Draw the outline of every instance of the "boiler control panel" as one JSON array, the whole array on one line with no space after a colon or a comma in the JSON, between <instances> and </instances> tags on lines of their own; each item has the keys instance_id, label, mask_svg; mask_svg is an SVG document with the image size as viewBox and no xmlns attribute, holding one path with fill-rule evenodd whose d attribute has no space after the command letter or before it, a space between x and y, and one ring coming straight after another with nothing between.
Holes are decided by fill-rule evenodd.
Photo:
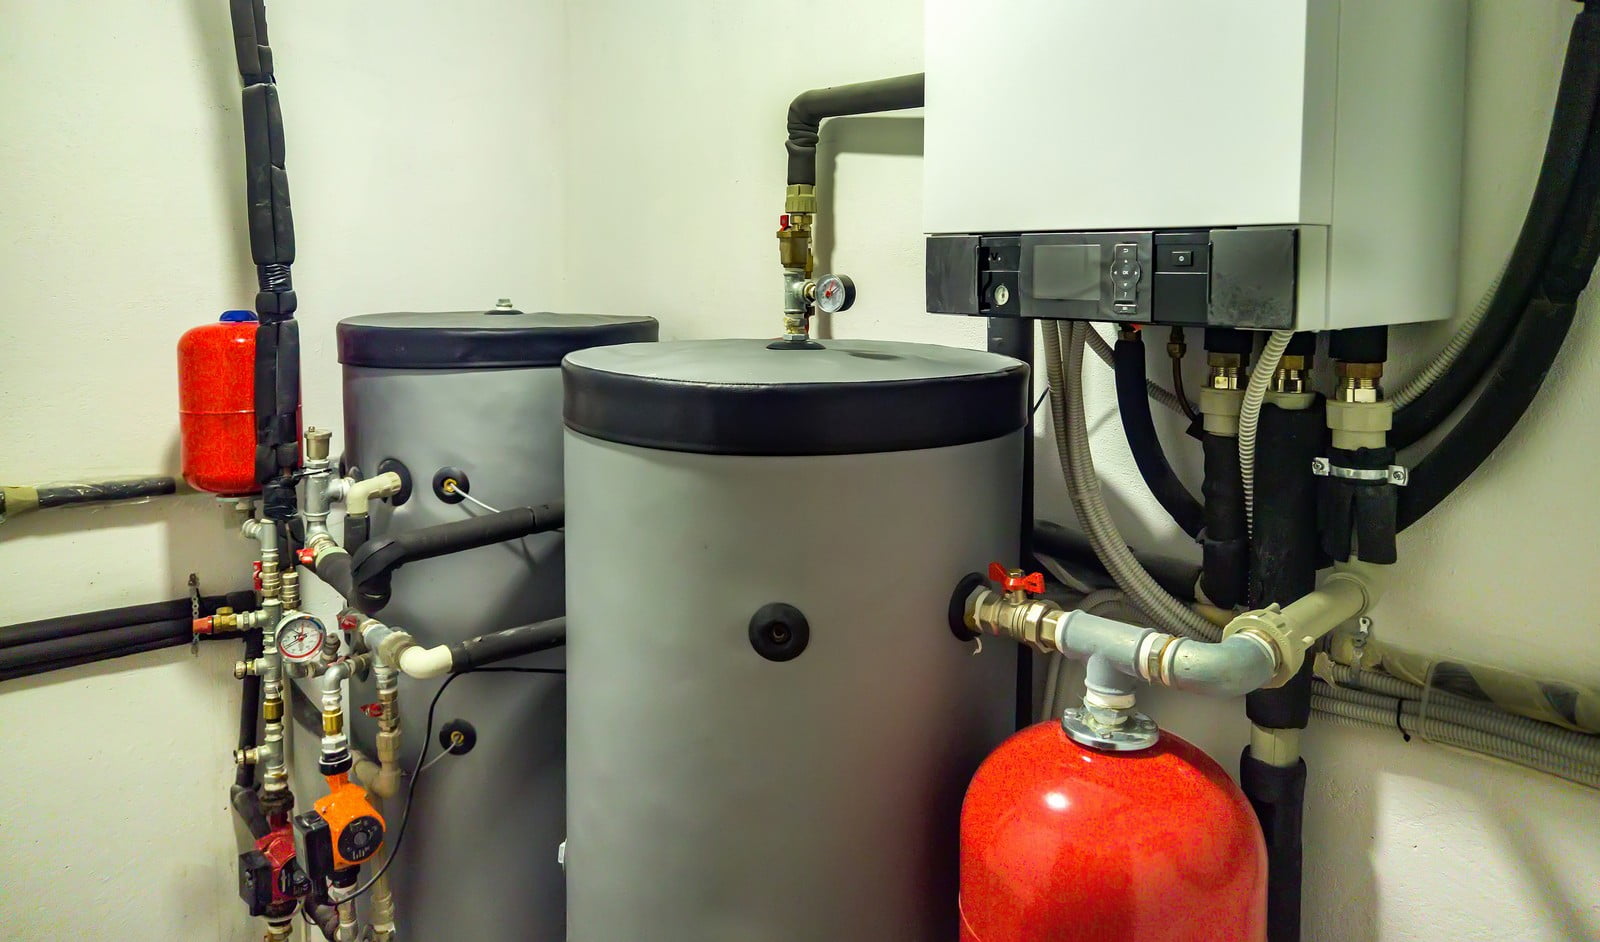
<instances>
[{"instance_id":1,"label":"boiler control panel","mask_svg":"<svg viewBox=\"0 0 1600 942\"><path fill-rule=\"evenodd\" d=\"M938 235L927 237L926 298L928 312L992 316L1271 329L1301 328L1301 227L1245 227L1218 229L1004 233L975 235Z\"/></svg>"}]
</instances>

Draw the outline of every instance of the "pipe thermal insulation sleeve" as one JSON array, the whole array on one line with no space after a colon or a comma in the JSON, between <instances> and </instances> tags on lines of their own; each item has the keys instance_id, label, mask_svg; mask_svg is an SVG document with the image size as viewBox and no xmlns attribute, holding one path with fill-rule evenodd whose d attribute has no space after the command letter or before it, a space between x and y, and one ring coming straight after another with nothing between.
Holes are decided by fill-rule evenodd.
<instances>
[{"instance_id":1,"label":"pipe thermal insulation sleeve","mask_svg":"<svg viewBox=\"0 0 1600 942\"><path fill-rule=\"evenodd\" d=\"M473 638L449 646L454 672L468 670L562 646L566 643L566 620L564 616Z\"/></svg>"},{"instance_id":2,"label":"pipe thermal insulation sleeve","mask_svg":"<svg viewBox=\"0 0 1600 942\"><path fill-rule=\"evenodd\" d=\"M1199 536L1204 525L1204 515L1200 504L1188 491L1170 464L1156 430L1146 391L1146 349L1142 340L1118 339L1114 349L1116 388L1118 407L1126 439L1142 478L1156 500L1185 533L1192 538Z\"/></svg>"},{"instance_id":3,"label":"pipe thermal insulation sleeve","mask_svg":"<svg viewBox=\"0 0 1600 942\"><path fill-rule=\"evenodd\" d=\"M22 623L0 629L0 649L21 645L55 640L130 626L189 617L191 610L189 598L173 600L57 617ZM250 610L256 604L253 592L243 591L220 596L206 596L201 599L202 610L208 614L223 606L233 607L236 611Z\"/></svg>"},{"instance_id":4,"label":"pipe thermal insulation sleeve","mask_svg":"<svg viewBox=\"0 0 1600 942\"><path fill-rule=\"evenodd\" d=\"M789 107L787 122L788 184L816 185L817 180L816 151L821 122L826 118L920 108L924 100L924 74L917 73L873 81L809 90L794 98Z\"/></svg>"}]
</instances>

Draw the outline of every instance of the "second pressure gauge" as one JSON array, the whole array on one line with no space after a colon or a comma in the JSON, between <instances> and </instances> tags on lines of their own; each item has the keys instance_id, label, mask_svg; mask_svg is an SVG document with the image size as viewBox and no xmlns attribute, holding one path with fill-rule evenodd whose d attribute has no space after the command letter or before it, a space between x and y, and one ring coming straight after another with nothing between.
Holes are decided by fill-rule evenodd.
<instances>
[{"instance_id":1,"label":"second pressure gauge","mask_svg":"<svg viewBox=\"0 0 1600 942\"><path fill-rule=\"evenodd\" d=\"M279 623L276 634L278 652L284 660L295 663L308 661L322 650L326 637L325 626L316 618L308 614L296 612L285 616Z\"/></svg>"}]
</instances>

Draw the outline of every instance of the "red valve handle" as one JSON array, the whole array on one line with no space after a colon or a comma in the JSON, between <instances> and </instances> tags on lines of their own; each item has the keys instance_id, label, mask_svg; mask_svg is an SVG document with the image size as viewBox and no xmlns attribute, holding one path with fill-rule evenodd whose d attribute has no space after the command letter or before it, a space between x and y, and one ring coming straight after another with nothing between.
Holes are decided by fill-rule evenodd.
<instances>
[{"instance_id":1,"label":"red valve handle","mask_svg":"<svg viewBox=\"0 0 1600 942\"><path fill-rule=\"evenodd\" d=\"M1021 576L1012 576L1009 569L998 562L992 562L988 571L989 578L1006 591L1020 590L1035 595L1045 593L1045 584L1043 574L1037 572Z\"/></svg>"},{"instance_id":2,"label":"red valve handle","mask_svg":"<svg viewBox=\"0 0 1600 942\"><path fill-rule=\"evenodd\" d=\"M374 703L362 704L359 708L362 713L369 717L376 718L382 714L382 708L381 703Z\"/></svg>"},{"instance_id":3,"label":"red valve handle","mask_svg":"<svg viewBox=\"0 0 1600 942\"><path fill-rule=\"evenodd\" d=\"M315 550L309 547L298 549L296 556L299 564L309 567L313 566L315 561Z\"/></svg>"},{"instance_id":4,"label":"red valve handle","mask_svg":"<svg viewBox=\"0 0 1600 942\"><path fill-rule=\"evenodd\" d=\"M262 564L259 560L252 563L253 581L253 586L255 591L259 592L263 590L262 571Z\"/></svg>"}]
</instances>

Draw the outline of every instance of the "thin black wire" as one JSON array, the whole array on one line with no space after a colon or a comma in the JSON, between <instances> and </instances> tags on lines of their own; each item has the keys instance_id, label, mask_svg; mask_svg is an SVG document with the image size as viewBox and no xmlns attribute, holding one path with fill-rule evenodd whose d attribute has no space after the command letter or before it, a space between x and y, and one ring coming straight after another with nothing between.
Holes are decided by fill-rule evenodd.
<instances>
[{"instance_id":1,"label":"thin black wire","mask_svg":"<svg viewBox=\"0 0 1600 942\"><path fill-rule=\"evenodd\" d=\"M1034 403L1032 408L1029 414L1036 414L1039 409L1049 396L1050 390L1047 385L1045 389Z\"/></svg>"},{"instance_id":2,"label":"thin black wire","mask_svg":"<svg viewBox=\"0 0 1600 942\"><path fill-rule=\"evenodd\" d=\"M468 674L485 673L566 674L566 670L555 668L512 667L481 667L450 674L434 693L428 709L422 748L414 764L406 793L406 803L389 853L384 862L368 881L351 894L336 901L341 902L353 901L370 890L385 873L399 852L406 829L417 785L432 739L436 707L443 693L455 680Z\"/></svg>"}]
</instances>

